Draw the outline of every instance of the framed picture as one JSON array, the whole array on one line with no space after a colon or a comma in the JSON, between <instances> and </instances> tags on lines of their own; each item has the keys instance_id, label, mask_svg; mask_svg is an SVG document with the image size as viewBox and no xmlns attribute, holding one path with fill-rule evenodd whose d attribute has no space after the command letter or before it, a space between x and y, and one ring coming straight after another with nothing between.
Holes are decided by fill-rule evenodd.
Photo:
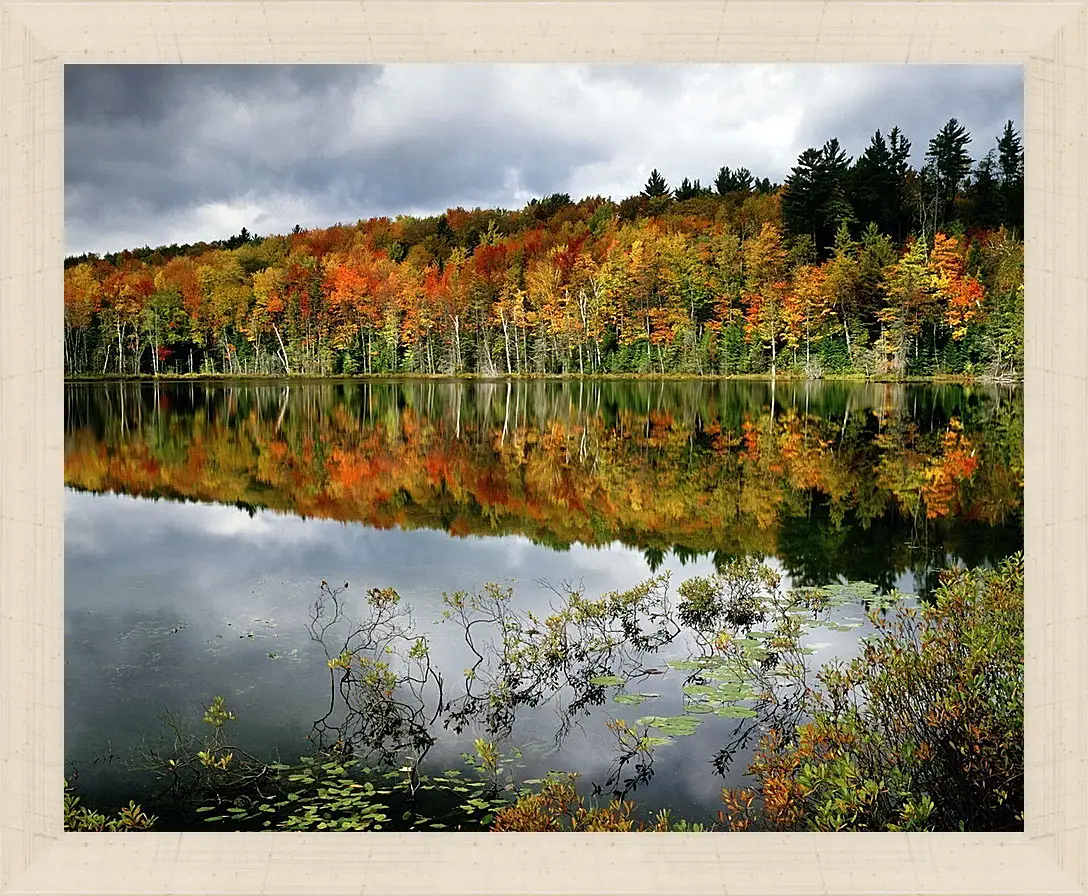
<instances>
[{"instance_id":1,"label":"framed picture","mask_svg":"<svg viewBox=\"0 0 1088 896\"><path fill-rule=\"evenodd\" d=\"M1082 4L502 3L257 4L2 3L0 338L0 591L4 621L3 892L555 892L1085 892L1083 605L1086 476L1083 257L1087 10Z\"/></svg>"}]
</instances>

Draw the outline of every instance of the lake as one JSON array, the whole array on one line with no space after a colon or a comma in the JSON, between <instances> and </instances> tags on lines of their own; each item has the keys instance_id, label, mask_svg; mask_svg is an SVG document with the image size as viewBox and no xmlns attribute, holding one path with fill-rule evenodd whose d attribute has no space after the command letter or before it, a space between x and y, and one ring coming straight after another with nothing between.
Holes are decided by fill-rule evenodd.
<instances>
[{"instance_id":1,"label":"lake","mask_svg":"<svg viewBox=\"0 0 1088 896\"><path fill-rule=\"evenodd\" d=\"M521 753L510 765L521 779L537 779L550 769L575 771L607 793L629 777L636 761L623 762L610 720L693 715L699 729L654 748L652 767L630 790L640 805L698 818L718 811L722 786L742 783L745 761L766 722L753 713L705 712L682 664L695 648L687 633L650 645L614 645L594 675L537 688L493 712L503 624L481 622L469 639L444 595L481 593L490 582L510 595L475 610L543 620L573 592L591 601L667 574L669 594L691 576L711 576L741 558L757 558L782 576L782 588L869 582L805 643L810 666L851 654L866 625L863 598L899 591L926 599L947 564L989 565L1023 548L1023 392L982 386L798 382L573 380L498 381L370 380L363 382L70 382L65 403L65 760L88 802L105 808L156 797L163 785L148 758L176 736L167 724L196 726L216 695L237 716L231 737L248 752L294 762L325 738L379 736L360 706L338 705L328 666L356 620L376 611L370 589L395 589L401 646L425 635L429 673L398 706L411 705L410 738L383 733L392 758L439 770L456 767L480 736ZM200 826L199 819L156 802L166 828Z\"/></svg>"}]
</instances>

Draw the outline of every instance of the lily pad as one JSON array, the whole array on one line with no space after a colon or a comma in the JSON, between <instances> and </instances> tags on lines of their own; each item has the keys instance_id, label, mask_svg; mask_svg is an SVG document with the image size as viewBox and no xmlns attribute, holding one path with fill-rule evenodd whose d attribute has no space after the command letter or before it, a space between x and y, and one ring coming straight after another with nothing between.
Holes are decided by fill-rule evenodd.
<instances>
[{"instance_id":1,"label":"lily pad","mask_svg":"<svg viewBox=\"0 0 1088 896\"><path fill-rule=\"evenodd\" d=\"M822 626L829 630L841 632L848 632L857 628L860 627L860 623L842 624L831 622L826 622Z\"/></svg>"},{"instance_id":2,"label":"lily pad","mask_svg":"<svg viewBox=\"0 0 1088 896\"><path fill-rule=\"evenodd\" d=\"M748 707L736 705L730 705L717 708L714 713L720 717L733 718L751 718L759 715L756 711Z\"/></svg>"},{"instance_id":3,"label":"lily pad","mask_svg":"<svg viewBox=\"0 0 1088 896\"><path fill-rule=\"evenodd\" d=\"M590 684L601 686L617 686L625 684L624 679L614 675L605 675L589 679Z\"/></svg>"},{"instance_id":4,"label":"lily pad","mask_svg":"<svg viewBox=\"0 0 1088 896\"><path fill-rule=\"evenodd\" d=\"M612 698L615 703L626 705L638 705L642 703L647 699L648 695L638 694L617 694Z\"/></svg>"},{"instance_id":5,"label":"lily pad","mask_svg":"<svg viewBox=\"0 0 1088 896\"><path fill-rule=\"evenodd\" d=\"M668 735L682 736L693 734L701 723L701 720L686 715L669 717L649 716L638 719L637 724L655 728Z\"/></svg>"},{"instance_id":6,"label":"lily pad","mask_svg":"<svg viewBox=\"0 0 1088 896\"><path fill-rule=\"evenodd\" d=\"M716 669L704 671L704 677L716 681L735 684L739 686L744 685L748 679L741 671L723 666Z\"/></svg>"},{"instance_id":7,"label":"lily pad","mask_svg":"<svg viewBox=\"0 0 1088 896\"><path fill-rule=\"evenodd\" d=\"M856 601L871 601L879 598L879 586L865 581L853 581L845 583L834 583L823 587L820 591L831 599L834 604L839 605Z\"/></svg>"},{"instance_id":8,"label":"lily pad","mask_svg":"<svg viewBox=\"0 0 1088 896\"><path fill-rule=\"evenodd\" d=\"M705 668L707 664L705 661L685 660L683 661L670 661L666 664L671 668L678 671L696 671Z\"/></svg>"}]
</instances>

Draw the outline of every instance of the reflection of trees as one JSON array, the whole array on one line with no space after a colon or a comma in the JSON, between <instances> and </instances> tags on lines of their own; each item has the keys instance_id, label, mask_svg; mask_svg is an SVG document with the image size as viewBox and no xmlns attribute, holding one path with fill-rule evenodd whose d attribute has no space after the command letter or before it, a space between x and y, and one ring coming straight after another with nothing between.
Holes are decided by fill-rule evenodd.
<instances>
[{"instance_id":1,"label":"reflection of trees","mask_svg":"<svg viewBox=\"0 0 1088 896\"><path fill-rule=\"evenodd\" d=\"M642 681L654 672L644 668L646 658L672 642L681 630L672 619L667 577L661 575L625 592L612 592L592 601L579 590L554 588L559 604L544 618L514 609L512 589L491 584L477 593L459 592L444 597L444 618L459 629L475 660L465 674L464 694L447 705L446 725L459 733L470 724L483 724L489 736L508 737L519 707L537 707L547 703L553 707L559 722L555 738L557 747L567 735L578 717L588 716L592 708L604 704L610 685Z\"/></svg>"},{"instance_id":2,"label":"reflection of trees","mask_svg":"<svg viewBox=\"0 0 1088 896\"><path fill-rule=\"evenodd\" d=\"M415 797L447 786L490 794L471 811L485 813L501 795L500 774L509 774L500 745L511 743L525 714L549 707L557 717L554 744L558 749L575 725L603 724L609 733L610 766L598 780L589 782L594 794L622 801L653 778L656 749L710 720L719 733L718 745L707 766L724 777L741 751L770 726L789 730L805 718L808 668L804 634L832 622L828 613L857 599L882 605L871 587L784 589L780 574L753 560L727 560L718 573L686 579L671 595L669 574L656 576L631 589L592 599L570 586L554 587L555 598L546 616L517 608L511 588L489 583L479 591L444 594L442 626L452 626L472 658L459 688L432 661L429 633L416 628L410 608L393 589L370 589L352 613L345 596L349 585L335 589L322 582L305 628L323 650L329 674L329 702L309 734L319 756L289 767L249 753L230 740L223 727L235 717L217 696L203 719L213 733L202 738L169 718L173 749L153 748L142 764L165 779L175 802L253 818L291 802L292 781L314 786L319 800L327 795L318 780L323 768L337 778L337 793L360 786L343 777L346 768L365 764L364 773L393 783L378 791L427 822L435 817ZM442 728L472 733L485 778L466 789L451 776L433 777L422 767ZM654 714L663 695L640 690L650 678L679 691L682 713L676 717ZM634 724L620 718L621 706L642 706ZM510 756L521 756L515 742Z\"/></svg>"},{"instance_id":3,"label":"reflection of trees","mask_svg":"<svg viewBox=\"0 0 1088 896\"><path fill-rule=\"evenodd\" d=\"M340 590L325 585L311 612L310 634L325 650L332 677L330 707L314 727L314 742L341 755L372 757L383 763L406 762L415 770L435 741L435 723L460 734L469 729L490 743L510 740L522 713L549 707L557 718L554 745L558 748L581 721L603 715L614 742L610 768L593 789L621 799L652 778L654 742L647 719L633 725L612 716L622 704L639 704L662 695L640 693L645 681L671 671L692 719L723 715L735 721L711 761L722 776L737 753L768 724L799 721L805 708L806 658L801 638L832 607L819 589L783 592L779 575L752 560L735 560L713 576L687 579L672 597L667 573L627 590L592 599L568 586L554 588L555 599L547 616L517 609L511 588L490 583L478 591L444 594L442 626L453 626L472 659L460 687L451 691L443 675L431 663L426 636L412 629L410 612L395 591L374 589L366 595L366 614L360 622L348 622ZM342 627L332 646L329 636L338 625Z\"/></svg>"},{"instance_id":4,"label":"reflection of trees","mask_svg":"<svg viewBox=\"0 0 1088 896\"><path fill-rule=\"evenodd\" d=\"M987 563L1019 547L1022 509L1022 402L1001 393L969 387L849 386L831 383L770 384L593 381L488 383L368 381L291 387L267 386L108 384L69 386L66 410L66 481L73 487L270 509L379 527L440 528L457 535L519 533L551 547L619 542L639 547L655 569L670 551L686 559L702 556L778 555L801 581L818 582L837 577L879 579L883 585L905 570L929 570L947 554Z\"/></svg>"},{"instance_id":5,"label":"reflection of trees","mask_svg":"<svg viewBox=\"0 0 1088 896\"><path fill-rule=\"evenodd\" d=\"M350 620L340 597L345 589L334 589L322 582L320 595L311 608L308 633L325 651L330 678L330 702L325 714L314 722L311 737L319 747L354 756L362 755L388 764L406 759L414 768L436 741L427 728L436 721L442 707L442 676L431 664L425 637L416 634L409 610L403 607L398 594L390 589L372 589L364 596L368 614L360 621ZM428 702L435 707L428 715Z\"/></svg>"}]
</instances>

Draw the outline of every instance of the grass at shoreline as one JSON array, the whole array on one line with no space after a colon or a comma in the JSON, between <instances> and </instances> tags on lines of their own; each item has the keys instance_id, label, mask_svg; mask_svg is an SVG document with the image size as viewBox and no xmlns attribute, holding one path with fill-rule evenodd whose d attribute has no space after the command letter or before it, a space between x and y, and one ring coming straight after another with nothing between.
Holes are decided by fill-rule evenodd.
<instances>
[{"instance_id":1,"label":"grass at shoreline","mask_svg":"<svg viewBox=\"0 0 1088 896\"><path fill-rule=\"evenodd\" d=\"M341 375L196 373L192 374L112 374L64 375L65 383L96 382L250 382L338 383L361 382L410 381L464 381L487 382L526 381L580 381L601 380L661 382L670 381L734 381L795 383L802 382L841 382L895 384L945 384L1022 386L1022 380L1002 380L958 374L913 377L867 376L863 374L837 374L818 377L806 377L800 374L782 374L772 377L766 374L738 374L730 375L682 373L650 374L623 373L567 374L497 374L493 375L473 373L443 374L401 373Z\"/></svg>"}]
</instances>

